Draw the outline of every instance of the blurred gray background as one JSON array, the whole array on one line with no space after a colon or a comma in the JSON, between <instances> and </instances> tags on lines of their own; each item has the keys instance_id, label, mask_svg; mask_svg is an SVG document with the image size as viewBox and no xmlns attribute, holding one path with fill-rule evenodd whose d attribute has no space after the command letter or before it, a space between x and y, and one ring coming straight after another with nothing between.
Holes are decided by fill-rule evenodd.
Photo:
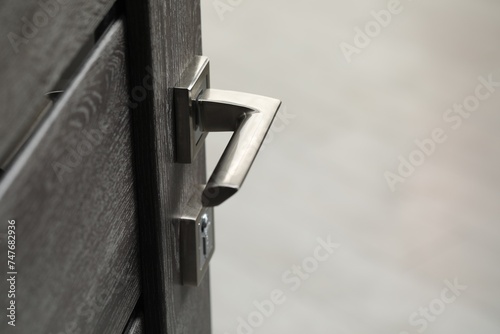
<instances>
[{"instance_id":1,"label":"blurred gray background","mask_svg":"<svg viewBox=\"0 0 500 334\"><path fill-rule=\"evenodd\" d=\"M260 94L283 99L283 108L240 193L216 210L217 249L211 266L213 333L330 333L343 334L469 333L500 334L500 142L500 88L492 84L479 89L484 99L474 106L474 95L482 77L500 83L500 2L492 0L403 0L385 27L370 26L374 11L389 10L387 1L349 0L336 1L202 0L204 54L210 58L212 87ZM421 164L392 191L386 179L387 171L397 174L401 157L407 160L412 156ZM372 29L369 45L358 49L349 63L341 50L342 42L355 46L356 27L364 30L367 24ZM208 142L208 173L213 169L230 136L223 134L210 134ZM420 162L415 141L431 138L434 129L441 129L446 140ZM341 245L324 262L310 262L319 239L328 239ZM266 316L254 305L270 298L272 290L281 290L285 300ZM295 264L303 269L305 260L309 268L308 279L300 279L300 287L283 280ZM463 116L448 109L465 101L476 110ZM447 286L455 284L460 288L455 292Z\"/></svg>"}]
</instances>

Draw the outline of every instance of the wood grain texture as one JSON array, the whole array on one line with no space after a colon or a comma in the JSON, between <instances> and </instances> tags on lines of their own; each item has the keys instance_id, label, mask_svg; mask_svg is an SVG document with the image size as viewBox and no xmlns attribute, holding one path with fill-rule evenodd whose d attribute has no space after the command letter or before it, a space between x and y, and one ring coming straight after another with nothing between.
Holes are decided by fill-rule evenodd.
<instances>
[{"instance_id":1,"label":"wood grain texture","mask_svg":"<svg viewBox=\"0 0 500 334\"><path fill-rule=\"evenodd\" d=\"M0 232L6 231L7 219L16 219L17 248L16 253L18 291L16 298L18 309L15 329L6 325L5 321L0 322L0 333L66 334L73 333L122 333L140 294L137 220L132 155L124 24L118 21L106 33L67 91L63 94L0 183ZM6 294L1 294L2 305L6 305ZM4 279L0 291L6 291ZM2 254L6 254L6 246L2 245Z\"/></svg>"},{"instance_id":2,"label":"wood grain texture","mask_svg":"<svg viewBox=\"0 0 500 334\"><path fill-rule=\"evenodd\" d=\"M45 93L51 90L80 49L92 36L97 26L113 4L114 0L5 0L0 2L0 73L0 120L0 162L12 149L14 143L18 141L21 134L25 132L42 107Z\"/></svg>"},{"instance_id":3,"label":"wood grain texture","mask_svg":"<svg viewBox=\"0 0 500 334\"><path fill-rule=\"evenodd\" d=\"M174 117L172 109L172 89L179 80L183 71L196 55L201 53L201 36L199 0L171 1L150 0L146 1L126 0L126 9L130 52L131 97L142 97L135 100L136 104L133 108L133 130L138 191L138 200L145 323L147 333L171 334L190 333L211 333L209 282L208 274L199 288L182 287L179 254L179 228L177 220L197 184L205 183L205 156L204 151L199 154L197 160L191 164L175 164ZM151 86L145 85L151 72L154 77ZM139 91L143 91L145 95L138 95Z\"/></svg>"}]
</instances>

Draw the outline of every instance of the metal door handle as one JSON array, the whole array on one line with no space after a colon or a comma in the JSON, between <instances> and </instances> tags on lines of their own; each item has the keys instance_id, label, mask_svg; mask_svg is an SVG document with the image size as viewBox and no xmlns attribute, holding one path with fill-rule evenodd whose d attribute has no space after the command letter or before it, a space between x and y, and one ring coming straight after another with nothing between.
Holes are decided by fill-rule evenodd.
<instances>
[{"instance_id":1,"label":"metal door handle","mask_svg":"<svg viewBox=\"0 0 500 334\"><path fill-rule=\"evenodd\" d=\"M193 160L201 147L208 132L227 131L235 131L219 161L202 194L202 204L206 207L217 206L226 200L239 190L259 150L277 112L281 104L279 100L267 97L238 92L219 90L209 88L209 62L207 57L197 57L186 71L181 82L174 90L177 132L177 162L189 163Z\"/></svg>"}]
</instances>

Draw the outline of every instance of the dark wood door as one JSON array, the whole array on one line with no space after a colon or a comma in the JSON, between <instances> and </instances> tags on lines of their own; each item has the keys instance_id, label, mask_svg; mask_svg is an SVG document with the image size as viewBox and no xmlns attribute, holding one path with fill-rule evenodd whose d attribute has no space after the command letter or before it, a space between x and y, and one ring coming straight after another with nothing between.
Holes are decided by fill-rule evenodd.
<instances>
[{"instance_id":1,"label":"dark wood door","mask_svg":"<svg viewBox=\"0 0 500 334\"><path fill-rule=\"evenodd\" d=\"M138 209L140 220L142 274L146 329L152 333L210 333L210 303L208 274L199 288L181 286L179 228L176 223L197 185L205 183L205 157L203 151L192 164L175 164L175 137L172 89L179 81L183 72L197 54L201 54L201 33L200 6L198 0L178 1L137 1L127 0L126 5L131 75L131 96L137 100L132 108L133 127L138 188ZM149 74L153 72L152 89L148 89Z\"/></svg>"},{"instance_id":2,"label":"dark wood door","mask_svg":"<svg viewBox=\"0 0 500 334\"><path fill-rule=\"evenodd\" d=\"M210 333L210 301L208 276L198 288L182 286L179 262L179 227L176 220L197 185L205 182L205 158L202 152L193 164L175 164L174 122L172 108L172 90L184 69L201 50L200 9L198 1L131 1L117 2L101 0L68 2L49 0L45 1L4 1L0 6L0 29L5 39L0 40L0 167L4 170L0 178L0 253L6 264L9 249L8 226L15 220L15 245L14 254L15 298L8 297L9 284L3 279L0 284L2 306L15 301L15 328L4 314L0 323L0 333ZM55 89L64 90L52 102L45 94Z\"/></svg>"}]
</instances>

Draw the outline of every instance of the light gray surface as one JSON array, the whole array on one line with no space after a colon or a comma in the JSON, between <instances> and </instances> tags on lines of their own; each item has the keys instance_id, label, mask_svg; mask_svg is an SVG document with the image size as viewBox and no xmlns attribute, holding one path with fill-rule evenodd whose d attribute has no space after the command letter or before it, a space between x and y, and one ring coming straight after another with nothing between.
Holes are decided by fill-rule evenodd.
<instances>
[{"instance_id":1,"label":"light gray surface","mask_svg":"<svg viewBox=\"0 0 500 334\"><path fill-rule=\"evenodd\" d=\"M339 47L341 42L353 42L355 26L362 27L372 19L370 11L388 8L385 1L241 1L220 20L212 0L202 1L204 54L210 58L212 87L261 94L283 99L286 113L295 115L286 123L279 119L271 140L258 157L241 191L216 211L216 231L217 247L211 268L214 333L237 333L238 317L247 319L256 309L252 302L269 298L272 289L282 289L286 298L254 333L419 333L468 333L494 334L500 332L500 300L498 256L500 251L499 203L500 197L499 90L488 99L455 131L443 118L445 111L475 91L479 78L500 68L500 2L484 0L437 0L401 1L404 10L348 64ZM392 193L384 177L385 171L396 171L399 154L407 158L416 147L413 141L429 137L434 128L443 128L448 138L412 175ZM329 235L342 246L293 292L281 277L284 272L313 254L317 237L325 238ZM410 325L409 316L432 303L436 307L446 281L457 279L468 288L425 328ZM229 137L210 134L207 159L210 173ZM500 81L500 70L493 77Z\"/></svg>"}]
</instances>

